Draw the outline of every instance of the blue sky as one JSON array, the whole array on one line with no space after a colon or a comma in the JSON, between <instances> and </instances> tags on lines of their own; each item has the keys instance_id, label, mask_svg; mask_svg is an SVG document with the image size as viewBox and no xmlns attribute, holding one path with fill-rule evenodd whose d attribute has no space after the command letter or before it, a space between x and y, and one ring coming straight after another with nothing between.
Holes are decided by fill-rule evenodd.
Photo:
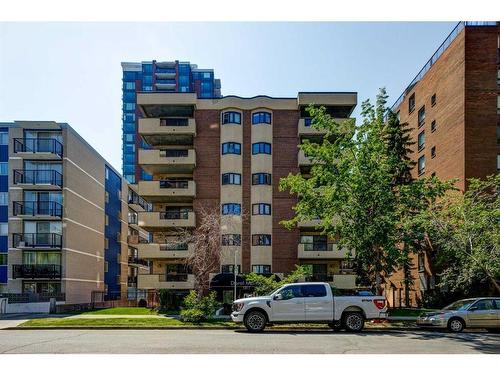
<instances>
[{"instance_id":1,"label":"blue sky","mask_svg":"<svg viewBox=\"0 0 500 375\"><path fill-rule=\"evenodd\" d=\"M213 68L217 77L221 79L223 95L253 96L258 94L293 97L300 91L358 91L358 102L375 96L379 87L386 86L392 104L453 28L456 23L408 22L332 22L328 23L0 23L0 121L27 120L52 120L69 123L116 168L121 171L121 61L182 60L198 64L199 68ZM359 115L359 105L355 115Z\"/></svg>"}]
</instances>

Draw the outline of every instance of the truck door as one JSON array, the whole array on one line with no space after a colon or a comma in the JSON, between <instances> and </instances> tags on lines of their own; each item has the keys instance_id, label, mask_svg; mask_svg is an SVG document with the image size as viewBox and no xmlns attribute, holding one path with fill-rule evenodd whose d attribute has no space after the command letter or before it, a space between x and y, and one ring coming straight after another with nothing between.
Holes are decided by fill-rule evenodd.
<instances>
[{"instance_id":1,"label":"truck door","mask_svg":"<svg viewBox=\"0 0 500 375\"><path fill-rule=\"evenodd\" d=\"M496 313L495 303L493 299L484 299L478 301L472 305L469 309L467 313L467 325L470 327L492 327L495 325L496 317Z\"/></svg>"},{"instance_id":2,"label":"truck door","mask_svg":"<svg viewBox=\"0 0 500 375\"><path fill-rule=\"evenodd\" d=\"M281 299L275 299L271 301L272 321L305 321L305 312L304 299L302 292L301 285L290 285L279 292Z\"/></svg>"},{"instance_id":3,"label":"truck door","mask_svg":"<svg viewBox=\"0 0 500 375\"><path fill-rule=\"evenodd\" d=\"M333 298L328 294L324 284L311 284L302 286L302 291L305 303L305 311L306 321L333 321Z\"/></svg>"}]
</instances>

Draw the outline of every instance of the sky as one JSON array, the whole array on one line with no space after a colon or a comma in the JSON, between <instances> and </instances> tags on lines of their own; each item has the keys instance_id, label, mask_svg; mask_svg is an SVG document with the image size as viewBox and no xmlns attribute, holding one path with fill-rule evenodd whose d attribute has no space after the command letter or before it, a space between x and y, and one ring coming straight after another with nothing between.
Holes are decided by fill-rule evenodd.
<instances>
[{"instance_id":1,"label":"sky","mask_svg":"<svg viewBox=\"0 0 500 375\"><path fill-rule=\"evenodd\" d=\"M295 97L299 91L358 91L358 107L353 114L358 118L361 101L374 98L380 87L385 87L389 95L389 105L394 102L454 27L455 22L403 22L245 23L0 23L0 122L19 120L44 120L68 123L117 169L121 172L121 120L122 72L120 63L151 60L164 61L181 60L197 64L199 68L212 68L221 80L223 95Z\"/></svg>"}]
</instances>

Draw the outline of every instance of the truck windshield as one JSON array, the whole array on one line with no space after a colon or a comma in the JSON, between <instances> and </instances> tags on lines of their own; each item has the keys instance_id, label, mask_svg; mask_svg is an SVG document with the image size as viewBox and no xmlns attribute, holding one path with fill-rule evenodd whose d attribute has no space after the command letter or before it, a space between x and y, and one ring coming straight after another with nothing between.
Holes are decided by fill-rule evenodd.
<instances>
[{"instance_id":1,"label":"truck windshield","mask_svg":"<svg viewBox=\"0 0 500 375\"><path fill-rule=\"evenodd\" d=\"M471 304L475 302L475 300L461 300L463 301L458 301L451 304L442 309L444 310L464 310L468 308Z\"/></svg>"}]
</instances>

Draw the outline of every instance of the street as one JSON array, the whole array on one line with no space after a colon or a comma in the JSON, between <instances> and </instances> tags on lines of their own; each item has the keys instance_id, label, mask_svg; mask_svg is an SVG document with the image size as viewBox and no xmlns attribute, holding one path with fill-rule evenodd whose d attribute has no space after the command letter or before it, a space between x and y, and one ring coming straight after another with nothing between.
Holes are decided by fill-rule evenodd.
<instances>
[{"instance_id":1,"label":"street","mask_svg":"<svg viewBox=\"0 0 500 375\"><path fill-rule=\"evenodd\" d=\"M199 353L218 354L358 354L419 354L427 353L440 354L457 353L461 354L476 353L493 353L500 354L500 335L478 332L467 332L460 334L451 334L444 332L422 331L366 331L359 334L337 333L325 331L310 332L300 331L270 331L260 334L250 334L245 331L221 330L0 330L0 353L63 353L156 354L164 353L173 354L195 354Z\"/></svg>"}]
</instances>

